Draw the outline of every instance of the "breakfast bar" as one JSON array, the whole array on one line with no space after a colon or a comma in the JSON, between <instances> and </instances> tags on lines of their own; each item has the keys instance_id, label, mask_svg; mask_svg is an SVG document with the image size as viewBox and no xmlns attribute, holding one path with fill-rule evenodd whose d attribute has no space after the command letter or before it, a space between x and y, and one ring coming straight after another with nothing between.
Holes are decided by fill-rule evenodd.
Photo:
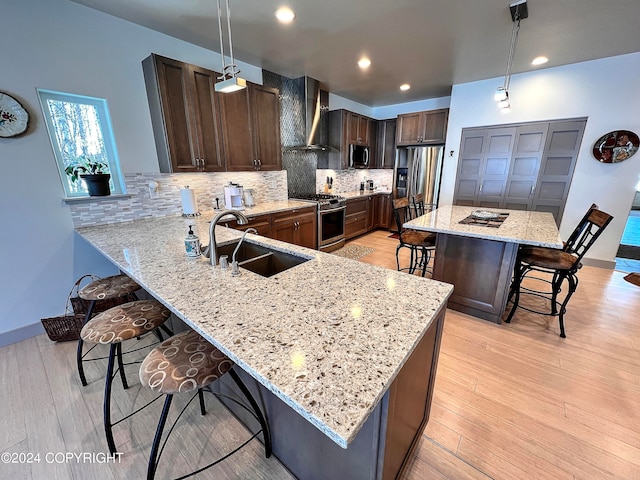
<instances>
[{"instance_id":1,"label":"breakfast bar","mask_svg":"<svg viewBox=\"0 0 640 480\"><path fill-rule=\"evenodd\" d=\"M205 245L208 241L208 222L213 216L213 211L196 218L166 217L79 228L75 231L188 325L209 340L237 365L237 370L266 411L271 428L274 454L297 478L312 479L348 478L353 479L388 479L401 475L428 419L447 301L453 286L247 233L245 241L254 247L299 257L300 264L267 277L240 267L240 276L210 265L206 257L188 258L185 253L184 239L190 224ZM218 226L215 233L220 247L237 242L242 232Z\"/></svg>"},{"instance_id":2,"label":"breakfast bar","mask_svg":"<svg viewBox=\"0 0 640 480\"><path fill-rule=\"evenodd\" d=\"M454 291L448 302L449 308L500 324L505 309L518 246L523 245L541 246L561 249L563 245L552 213L530 211L497 209L479 210L475 207L447 205L403 224L405 228L437 233L433 275L434 279L453 284Z\"/></svg>"}]
</instances>

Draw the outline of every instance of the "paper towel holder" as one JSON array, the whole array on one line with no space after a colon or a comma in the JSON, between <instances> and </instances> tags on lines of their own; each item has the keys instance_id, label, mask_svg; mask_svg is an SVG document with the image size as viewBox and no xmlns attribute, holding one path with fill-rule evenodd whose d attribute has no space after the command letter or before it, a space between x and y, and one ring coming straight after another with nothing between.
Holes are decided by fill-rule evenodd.
<instances>
[{"instance_id":1,"label":"paper towel holder","mask_svg":"<svg viewBox=\"0 0 640 480\"><path fill-rule=\"evenodd\" d=\"M183 203L183 210L182 217L189 218L200 216L201 214L197 207L197 201L195 198L195 194L192 189L191 192L193 193L193 197L192 199L193 203L192 207L194 208L195 212L191 213L186 213L184 212L185 208L185 198L182 194L183 190L189 190L189 186L185 185L184 189L180 191Z\"/></svg>"}]
</instances>

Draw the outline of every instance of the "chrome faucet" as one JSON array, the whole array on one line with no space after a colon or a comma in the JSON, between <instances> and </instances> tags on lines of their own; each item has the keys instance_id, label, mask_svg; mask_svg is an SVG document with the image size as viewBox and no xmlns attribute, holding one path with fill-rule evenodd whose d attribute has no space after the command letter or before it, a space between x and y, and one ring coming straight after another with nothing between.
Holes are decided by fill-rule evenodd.
<instances>
[{"instance_id":1,"label":"chrome faucet","mask_svg":"<svg viewBox=\"0 0 640 480\"><path fill-rule=\"evenodd\" d=\"M217 246L215 234L215 227L222 217L229 215L231 215L235 217L240 225L244 225L248 223L247 217L239 211L235 210L224 210L220 212L211 220L209 232L210 241L204 252L204 256L210 259L210 264L215 267L218 262Z\"/></svg>"},{"instance_id":2,"label":"chrome faucet","mask_svg":"<svg viewBox=\"0 0 640 480\"><path fill-rule=\"evenodd\" d=\"M231 275L236 276L240 274L238 266L238 262L236 260L236 255L238 251L244 240L247 233L251 233L258 234L257 229L253 228L246 229L236 247L233 252L232 257L232 268Z\"/></svg>"}]
</instances>

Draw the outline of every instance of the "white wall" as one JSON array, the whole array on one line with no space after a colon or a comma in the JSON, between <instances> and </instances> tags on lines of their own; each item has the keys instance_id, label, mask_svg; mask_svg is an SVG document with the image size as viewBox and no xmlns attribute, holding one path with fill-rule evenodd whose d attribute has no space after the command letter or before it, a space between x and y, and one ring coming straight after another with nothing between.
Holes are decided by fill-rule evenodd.
<instances>
[{"instance_id":1,"label":"white wall","mask_svg":"<svg viewBox=\"0 0 640 480\"><path fill-rule=\"evenodd\" d=\"M17 98L30 113L29 131L21 137L0 140L0 199L1 209L0 258L2 287L0 291L0 345L40 331L40 318L62 315L68 292L76 279L88 272L100 275L117 273L113 266L74 233L69 209L62 201L63 192L36 93L36 87L104 98L108 101L123 172L158 172L158 165L142 72L141 61L152 52L219 70L220 58L217 54L65 0L2 0L2 7L2 74L1 89ZM261 69L240 63L243 77L258 83L262 82Z\"/></svg>"},{"instance_id":2,"label":"white wall","mask_svg":"<svg viewBox=\"0 0 640 480\"><path fill-rule=\"evenodd\" d=\"M640 77L640 53L626 55L512 76L510 91L512 113L504 114L497 110L493 95L496 88L502 85L502 78L457 85L452 90L441 194L441 203L451 203L453 198L459 147L463 128L545 120L588 117L583 139L560 230L561 236L566 239L590 204L596 202L601 209L616 217L587 255L590 259L613 262L640 177L640 153L619 164L603 164L595 160L591 153L595 141L605 133L618 129L625 129L640 133L640 90L638 84Z\"/></svg>"}]
</instances>

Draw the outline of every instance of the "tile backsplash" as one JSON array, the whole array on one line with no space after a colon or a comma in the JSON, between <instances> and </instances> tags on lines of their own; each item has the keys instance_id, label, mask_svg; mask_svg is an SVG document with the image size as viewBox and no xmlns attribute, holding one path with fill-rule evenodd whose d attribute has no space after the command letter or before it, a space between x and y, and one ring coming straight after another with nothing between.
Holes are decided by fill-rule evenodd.
<instances>
[{"instance_id":1,"label":"tile backsplash","mask_svg":"<svg viewBox=\"0 0 640 480\"><path fill-rule=\"evenodd\" d=\"M384 190L391 190L393 186L393 170L389 169L374 169L366 170L362 169L350 170L336 170L320 169L316 171L316 192L322 192L327 177L333 177L333 193L336 194L356 191L359 190L361 181L365 178L374 181L374 187Z\"/></svg>"},{"instance_id":2,"label":"tile backsplash","mask_svg":"<svg viewBox=\"0 0 640 480\"><path fill-rule=\"evenodd\" d=\"M224 205L224 186L230 182L239 183L246 189L252 188L256 203L287 200L287 172L283 170L270 172L238 172L165 174L161 173L142 173L124 174L127 196L119 197L104 197L68 202L74 227L114 223L145 218L182 214L182 207L180 190L188 185L195 192L200 212L212 210L216 204L215 199L219 197L220 205ZM158 190L152 199L149 186L149 182L157 182Z\"/></svg>"}]
</instances>

